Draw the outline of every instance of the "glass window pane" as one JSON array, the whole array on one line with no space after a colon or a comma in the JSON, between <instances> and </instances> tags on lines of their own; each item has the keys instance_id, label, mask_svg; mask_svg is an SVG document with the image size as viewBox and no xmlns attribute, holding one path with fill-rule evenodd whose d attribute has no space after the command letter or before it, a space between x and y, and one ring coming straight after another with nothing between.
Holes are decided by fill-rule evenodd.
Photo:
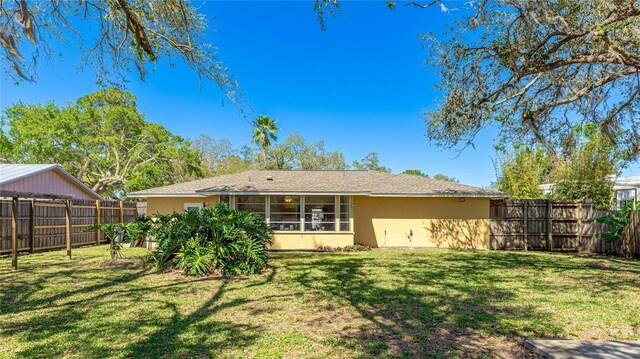
<instances>
[{"instance_id":1,"label":"glass window pane","mask_svg":"<svg viewBox=\"0 0 640 359\"><path fill-rule=\"evenodd\" d=\"M230 196L228 195L220 195L219 198L219 202L225 203L229 208L230 205Z\"/></svg>"},{"instance_id":2,"label":"glass window pane","mask_svg":"<svg viewBox=\"0 0 640 359\"><path fill-rule=\"evenodd\" d=\"M265 196L251 195L241 195L236 197L236 210L247 211L252 212L258 214L264 221L265 217L266 205L265 200Z\"/></svg>"},{"instance_id":3,"label":"glass window pane","mask_svg":"<svg viewBox=\"0 0 640 359\"><path fill-rule=\"evenodd\" d=\"M288 214L284 213L275 213L271 212L270 215L270 221L275 222L299 222L300 217L299 213Z\"/></svg>"},{"instance_id":4,"label":"glass window pane","mask_svg":"<svg viewBox=\"0 0 640 359\"><path fill-rule=\"evenodd\" d=\"M271 222L270 225L271 229L275 231L300 231L300 224L299 222L293 223L294 222L288 223L277 223Z\"/></svg>"},{"instance_id":5,"label":"glass window pane","mask_svg":"<svg viewBox=\"0 0 640 359\"><path fill-rule=\"evenodd\" d=\"M320 204L334 204L335 202L335 197L333 196L321 196L314 195L310 196L306 196L305 199L306 204L307 203Z\"/></svg>"},{"instance_id":6,"label":"glass window pane","mask_svg":"<svg viewBox=\"0 0 640 359\"><path fill-rule=\"evenodd\" d=\"M348 222L341 222L340 225L340 231L350 231L350 223Z\"/></svg>"},{"instance_id":7,"label":"glass window pane","mask_svg":"<svg viewBox=\"0 0 640 359\"><path fill-rule=\"evenodd\" d=\"M270 196L270 201L273 205L275 203L278 204L299 204L300 202L300 196L279 195L277 196Z\"/></svg>"},{"instance_id":8,"label":"glass window pane","mask_svg":"<svg viewBox=\"0 0 640 359\"><path fill-rule=\"evenodd\" d=\"M335 196L324 196L314 195L305 197L305 231L335 231L336 208L335 203Z\"/></svg>"},{"instance_id":9,"label":"glass window pane","mask_svg":"<svg viewBox=\"0 0 640 359\"><path fill-rule=\"evenodd\" d=\"M299 212L300 205L298 204L275 204L271 203L271 212L278 213L295 213Z\"/></svg>"},{"instance_id":10,"label":"glass window pane","mask_svg":"<svg viewBox=\"0 0 640 359\"><path fill-rule=\"evenodd\" d=\"M279 195L277 196L270 196L270 227L276 231L300 231L300 196Z\"/></svg>"},{"instance_id":11,"label":"glass window pane","mask_svg":"<svg viewBox=\"0 0 640 359\"><path fill-rule=\"evenodd\" d=\"M305 225L305 231L335 231L335 222L306 222Z\"/></svg>"}]
</instances>

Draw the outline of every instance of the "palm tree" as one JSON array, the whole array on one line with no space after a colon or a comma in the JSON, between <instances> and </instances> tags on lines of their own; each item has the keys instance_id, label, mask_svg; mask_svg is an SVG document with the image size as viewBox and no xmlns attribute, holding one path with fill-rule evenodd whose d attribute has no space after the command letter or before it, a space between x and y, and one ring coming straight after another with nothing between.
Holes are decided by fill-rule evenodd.
<instances>
[{"instance_id":1,"label":"palm tree","mask_svg":"<svg viewBox=\"0 0 640 359\"><path fill-rule=\"evenodd\" d=\"M277 137L275 134L279 129L276 124L276 120L271 118L268 116L260 116L251 122L254 127L252 138L254 143L262 148L264 159L265 165L265 169L267 165L267 153L272 141L277 141Z\"/></svg>"}]
</instances>

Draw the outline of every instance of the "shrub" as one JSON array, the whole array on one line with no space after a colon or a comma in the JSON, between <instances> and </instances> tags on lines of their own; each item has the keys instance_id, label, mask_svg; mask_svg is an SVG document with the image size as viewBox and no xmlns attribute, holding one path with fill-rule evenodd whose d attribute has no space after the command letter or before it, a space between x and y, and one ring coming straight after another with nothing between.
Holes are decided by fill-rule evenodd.
<instances>
[{"instance_id":1,"label":"shrub","mask_svg":"<svg viewBox=\"0 0 640 359\"><path fill-rule=\"evenodd\" d=\"M144 236L145 230L144 228L139 226L138 222L131 222L127 223L112 223L94 224L85 228L84 231L91 231L98 230L103 232L105 237L109 240L109 248L111 259L114 261L122 258L121 250L123 243L135 241Z\"/></svg>"},{"instance_id":2,"label":"shrub","mask_svg":"<svg viewBox=\"0 0 640 359\"><path fill-rule=\"evenodd\" d=\"M189 275L200 276L219 270L226 274L251 274L259 272L267 266L267 247L272 241L272 231L257 214L229 209L224 203L219 203L214 207L187 211L183 214L173 213L169 215L159 215L150 227L148 234L158 240L158 247L154 253L154 261L159 267L176 266Z\"/></svg>"},{"instance_id":3,"label":"shrub","mask_svg":"<svg viewBox=\"0 0 640 359\"><path fill-rule=\"evenodd\" d=\"M623 231L630 221L630 212L638 208L640 211L640 202L634 204L634 201L630 201L619 211L617 211L610 213L605 216L591 218L590 221L604 224L613 227L613 230L604 231L597 234L597 237L604 239L609 242L613 242L621 238Z\"/></svg>"}]
</instances>

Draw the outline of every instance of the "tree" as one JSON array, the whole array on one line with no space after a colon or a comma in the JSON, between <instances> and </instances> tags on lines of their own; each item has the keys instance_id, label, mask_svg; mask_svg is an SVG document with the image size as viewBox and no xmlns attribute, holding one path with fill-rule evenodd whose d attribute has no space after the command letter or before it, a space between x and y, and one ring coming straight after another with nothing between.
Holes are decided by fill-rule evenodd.
<instances>
[{"instance_id":1,"label":"tree","mask_svg":"<svg viewBox=\"0 0 640 359\"><path fill-rule=\"evenodd\" d=\"M277 144L271 147L267 154L267 168L280 169L322 170L342 170L348 167L341 151L327 151L323 140L311 143L307 143L303 136L293 133L281 144Z\"/></svg>"},{"instance_id":2,"label":"tree","mask_svg":"<svg viewBox=\"0 0 640 359\"><path fill-rule=\"evenodd\" d=\"M450 182L455 183L459 183L459 182L456 178L445 175L441 173L439 173L435 175L434 174L433 179L437 180Z\"/></svg>"},{"instance_id":3,"label":"tree","mask_svg":"<svg viewBox=\"0 0 640 359\"><path fill-rule=\"evenodd\" d=\"M497 168L497 181L496 186L499 191L509 193L514 199L535 199L544 197L540 185L550 182L549 174L552 168L552 160L545 149L540 147L533 147L522 145L517 145L513 152L507 152L502 148L498 148L499 153L504 153L500 162L496 164Z\"/></svg>"},{"instance_id":4,"label":"tree","mask_svg":"<svg viewBox=\"0 0 640 359\"><path fill-rule=\"evenodd\" d=\"M264 163L267 167L267 153L271 144L271 141L277 141L277 137L275 134L279 129L276 124L276 120L271 118L267 116L260 116L253 120L252 124L254 127L252 135L252 139L254 143L262 149L264 157Z\"/></svg>"},{"instance_id":5,"label":"tree","mask_svg":"<svg viewBox=\"0 0 640 359\"><path fill-rule=\"evenodd\" d=\"M111 87L83 97L74 104L59 107L51 103L30 105L17 103L5 109L1 118L2 127L7 130L0 132L0 156L13 162L26 163L58 163L100 194L109 195L193 179L203 175L201 162L196 151L192 150L188 141L172 134L160 125L147 122L137 108L136 99L133 95Z\"/></svg>"},{"instance_id":6,"label":"tree","mask_svg":"<svg viewBox=\"0 0 640 359\"><path fill-rule=\"evenodd\" d=\"M237 101L237 84L227 73L227 69L217 56L215 46L203 40L208 29L207 18L185 0L166 0L154 1L132 0L99 0L65 1L58 0L31 2L17 0L1 2L0 19L3 25L0 29L0 42L3 58L7 60L9 66L2 66L6 75L16 82L38 80L38 64L47 64L63 54L57 53L60 45L76 47L83 56L78 69L89 67L94 69L99 83L110 85L126 83L126 74L134 67L142 79L161 59L169 61L171 66L178 58L193 69L201 80L214 81L232 101Z\"/></svg>"},{"instance_id":7,"label":"tree","mask_svg":"<svg viewBox=\"0 0 640 359\"><path fill-rule=\"evenodd\" d=\"M420 170L416 169L408 169L404 171L401 173L406 174L415 175L424 177L429 178L430 176Z\"/></svg>"},{"instance_id":8,"label":"tree","mask_svg":"<svg viewBox=\"0 0 640 359\"><path fill-rule=\"evenodd\" d=\"M221 138L213 138L204 134L192 141L192 147L199 152L203 162L213 175L221 175L242 172L254 168L254 165L251 159L241 155L239 151L235 149L233 143L227 139Z\"/></svg>"},{"instance_id":9,"label":"tree","mask_svg":"<svg viewBox=\"0 0 640 359\"><path fill-rule=\"evenodd\" d=\"M600 131L600 128L594 125L587 125L583 127L575 127L571 140L566 143L567 148L576 149L571 151L564 157L558 160L553 166L552 177L554 181L553 196L562 199L592 199L594 208L599 209L610 209L613 192L613 180L621 167L621 155L616 149Z\"/></svg>"},{"instance_id":10,"label":"tree","mask_svg":"<svg viewBox=\"0 0 640 359\"><path fill-rule=\"evenodd\" d=\"M427 136L438 144L447 148L471 144L479 131L491 125L499 125L503 142L534 141L554 151L563 147L562 141L571 137L574 125L591 124L597 126L605 139L624 151L627 159L637 158L640 151L640 8L638 1L574 0L517 0L495 1L484 0L473 3L454 29L439 36L428 34L423 36L430 53L429 62L442 78L437 86L445 95L438 107L425 113Z\"/></svg>"},{"instance_id":11,"label":"tree","mask_svg":"<svg viewBox=\"0 0 640 359\"><path fill-rule=\"evenodd\" d=\"M390 173L391 169L387 167L381 165L378 156L379 154L376 152L372 152L367 154L363 159L354 161L353 166L358 170L369 170Z\"/></svg>"}]
</instances>

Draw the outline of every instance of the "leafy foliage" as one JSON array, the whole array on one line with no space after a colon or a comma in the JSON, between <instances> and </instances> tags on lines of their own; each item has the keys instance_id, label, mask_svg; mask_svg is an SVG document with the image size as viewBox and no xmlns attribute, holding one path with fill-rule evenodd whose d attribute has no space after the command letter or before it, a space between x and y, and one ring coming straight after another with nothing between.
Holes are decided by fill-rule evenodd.
<instances>
[{"instance_id":1,"label":"leafy foliage","mask_svg":"<svg viewBox=\"0 0 640 359\"><path fill-rule=\"evenodd\" d=\"M609 209L613 193L613 179L617 174L620 167L620 154L616 151L616 147L601 134L600 128L593 125L587 125L583 127L576 127L566 146L573 149L566 156L555 161L551 175L555 181L554 191L554 197L564 199L592 199L594 208L601 209Z\"/></svg>"},{"instance_id":2,"label":"leafy foliage","mask_svg":"<svg viewBox=\"0 0 640 359\"><path fill-rule=\"evenodd\" d=\"M308 142L300 135L292 133L283 141L269 146L266 153L266 162L261 148L245 146L240 149L235 148L229 140L222 138L215 138L205 135L201 135L193 141L193 148L199 152L202 160L213 174L218 175L236 173L252 169L293 169L316 170L341 170L349 167L345 161L344 154L339 151L330 151L325 148L324 141Z\"/></svg>"},{"instance_id":3,"label":"leafy foliage","mask_svg":"<svg viewBox=\"0 0 640 359\"><path fill-rule=\"evenodd\" d=\"M354 161L353 164L354 168L358 170L369 170L390 173L391 169L382 165L379 159L379 154L376 152L372 152L368 154L362 159Z\"/></svg>"},{"instance_id":4,"label":"leafy foliage","mask_svg":"<svg viewBox=\"0 0 640 359\"><path fill-rule=\"evenodd\" d=\"M12 162L25 163L57 163L101 194L110 195L120 191L130 191L194 179L203 175L202 165L197 152L191 148L189 142L171 133L160 125L147 122L142 114L138 111L136 97L119 89L109 88L82 97L75 104L59 107L52 103L29 105L17 103L5 109L0 120L4 130L0 132L0 156Z\"/></svg>"},{"instance_id":5,"label":"leafy foliage","mask_svg":"<svg viewBox=\"0 0 640 359\"><path fill-rule=\"evenodd\" d=\"M596 217L590 219L591 222L598 222L612 227L614 228L597 234L598 237L604 239L609 242L612 242L620 239L625 228L630 222L630 213L635 210L640 210L640 202L630 201L619 211L615 211L604 216Z\"/></svg>"},{"instance_id":6,"label":"leafy foliage","mask_svg":"<svg viewBox=\"0 0 640 359\"><path fill-rule=\"evenodd\" d=\"M59 51L65 46L75 47L83 54L78 69L91 68L95 71L98 82L105 85L124 84L127 80L126 74L135 69L143 80L150 69L154 68L160 60L166 60L171 67L178 58L194 70L200 79L215 82L232 102L239 101L237 94L238 86L216 54L216 47L204 40L209 27L206 17L198 11L197 7L184 0L163 0L155 1L133 0L34 1L19 0L2 2L0 40L2 55L10 66L2 66L4 73L16 82L24 80L37 81L39 64L45 64L62 55Z\"/></svg>"},{"instance_id":7,"label":"leafy foliage","mask_svg":"<svg viewBox=\"0 0 640 359\"><path fill-rule=\"evenodd\" d=\"M174 213L167 215L158 215L156 220L152 222L149 235L158 242L158 247L154 253L154 260L159 267L175 265L189 275L205 275L215 270L219 270L227 274L251 274L259 272L267 266L267 247L272 241L271 237L272 231L258 215L248 212L238 211L228 208L224 203L219 203L214 207L187 211L183 214Z\"/></svg>"},{"instance_id":8,"label":"leafy foliage","mask_svg":"<svg viewBox=\"0 0 640 359\"><path fill-rule=\"evenodd\" d=\"M529 140L550 149L562 148L564 139L570 138L575 125L594 124L608 141L625 152L627 159L636 159L640 151L640 85L638 76L640 69L640 7L639 1L523 0L489 1L467 2L468 8L462 8L453 28L445 34L424 34L423 38L429 50L428 62L439 72L441 80L437 87L444 92L444 98L436 109L425 113L428 138L445 147L471 144L479 131L491 125L499 126L503 141L514 143Z\"/></svg>"},{"instance_id":9,"label":"leafy foliage","mask_svg":"<svg viewBox=\"0 0 640 359\"><path fill-rule=\"evenodd\" d=\"M277 140L276 132L280 129L276 124L277 120L273 119L268 116L259 116L251 122L254 127L252 134L252 138L253 142L261 148L263 152L265 167L267 164L267 153L272 142L276 142Z\"/></svg>"},{"instance_id":10,"label":"leafy foliage","mask_svg":"<svg viewBox=\"0 0 640 359\"><path fill-rule=\"evenodd\" d=\"M496 165L500 167L497 170L497 181L496 186L498 190L510 194L513 198L520 199L532 199L543 198L543 193L539 185L549 182L549 173L551 170L551 159L544 148L519 145L511 152L506 152Z\"/></svg>"},{"instance_id":11,"label":"leafy foliage","mask_svg":"<svg viewBox=\"0 0 640 359\"><path fill-rule=\"evenodd\" d=\"M403 174L407 174L420 176L428 178L432 178L436 180L445 181L456 183L460 183L459 182L456 178L445 175L441 173L436 174L432 177L418 169L409 169L402 172Z\"/></svg>"},{"instance_id":12,"label":"leafy foliage","mask_svg":"<svg viewBox=\"0 0 640 359\"><path fill-rule=\"evenodd\" d=\"M121 250L122 250L123 243L131 242L141 238L146 234L146 227L144 223L149 221L144 216L134 222L122 223L110 223L94 224L85 228L84 231L102 231L104 235L109 241L109 247L111 260L117 260L122 258Z\"/></svg>"},{"instance_id":13,"label":"leafy foliage","mask_svg":"<svg viewBox=\"0 0 640 359\"><path fill-rule=\"evenodd\" d=\"M408 169L406 170L401 173L406 174L420 176L429 178L430 176L422 171L418 169Z\"/></svg>"}]
</instances>

